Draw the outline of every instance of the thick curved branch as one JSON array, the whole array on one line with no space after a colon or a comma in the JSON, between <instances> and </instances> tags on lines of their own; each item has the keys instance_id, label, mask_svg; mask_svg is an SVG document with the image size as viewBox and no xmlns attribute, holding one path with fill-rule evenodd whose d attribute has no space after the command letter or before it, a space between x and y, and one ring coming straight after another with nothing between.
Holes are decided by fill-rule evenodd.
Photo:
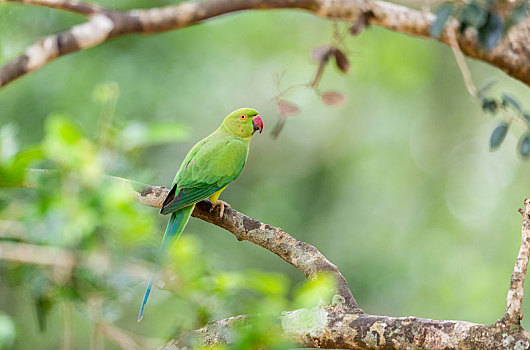
<instances>
[{"instance_id":1,"label":"thick curved branch","mask_svg":"<svg viewBox=\"0 0 530 350\"><path fill-rule=\"evenodd\" d=\"M514 329L501 323L490 325L484 325L461 321L443 321L410 317L392 317L353 313L339 306L328 306L320 308L296 310L284 313L281 317L281 325L285 336L301 347L310 348L345 349L449 349L528 349L530 345L530 334L520 328ZM202 345L209 346L230 343L233 327L251 323L246 316L236 316L228 319L212 322L192 334ZM163 346L158 350L174 350L193 349L188 343L189 335L185 337L173 340Z\"/></svg>"},{"instance_id":2,"label":"thick curved branch","mask_svg":"<svg viewBox=\"0 0 530 350\"><path fill-rule=\"evenodd\" d=\"M223 218L219 218L219 207L211 212L212 203L206 200L196 204L193 216L223 228L234 234L239 241L245 240L258 245L272 252L296 268L310 279L323 272L331 273L335 277L337 285L336 293L344 299L343 304L359 313L361 312L351 292L345 279L336 266L329 261L314 247L306 243L297 240L281 229L263 223L247 216L231 208L225 208ZM170 190L161 186L153 186L117 177L107 176L107 179L123 187L125 191L132 191L139 203L149 206L160 208ZM38 177L45 176L53 176L53 171L32 169L28 173L23 187L35 187L38 182Z\"/></svg>"},{"instance_id":3,"label":"thick curved branch","mask_svg":"<svg viewBox=\"0 0 530 350\"><path fill-rule=\"evenodd\" d=\"M326 259L315 247L304 242L298 241L280 228L274 227L249 217L231 208L225 207L223 218L219 218L219 207L211 212L212 203L207 200L197 203L192 216L221 227L235 235L239 241L245 240L260 246L272 252L296 268L308 278L314 278L318 273L325 272L331 273L336 279L337 285L337 294L343 297L346 305L360 311L345 279L336 266ZM133 183L132 188L137 193L136 197L140 203L155 207L160 207L170 190L163 187ZM129 180L114 178L114 179L131 183Z\"/></svg>"},{"instance_id":4,"label":"thick curved branch","mask_svg":"<svg viewBox=\"0 0 530 350\"><path fill-rule=\"evenodd\" d=\"M433 14L424 14L419 11L384 1L364 0L206 0L199 2L189 2L176 6L147 9L137 9L123 12L106 9L90 4L65 0L0 0L0 2L15 1L63 9L90 16L89 21L57 34L45 37L31 46L20 56L0 67L0 86L4 86L25 74L38 69L56 58L69 53L98 45L114 37L135 33L158 33L183 28L217 16L244 10L283 9L289 8L309 11L320 17L353 22L362 14L373 24L398 32L418 37L428 38L430 27L435 18ZM468 29L457 38L462 52L468 56L491 64L503 70L508 74L530 86L530 19L527 19L512 29L505 39L491 52L484 51L477 42L476 32L472 29ZM454 20L449 22L438 41L450 45L448 31L455 29L458 23Z\"/></svg>"}]
</instances>

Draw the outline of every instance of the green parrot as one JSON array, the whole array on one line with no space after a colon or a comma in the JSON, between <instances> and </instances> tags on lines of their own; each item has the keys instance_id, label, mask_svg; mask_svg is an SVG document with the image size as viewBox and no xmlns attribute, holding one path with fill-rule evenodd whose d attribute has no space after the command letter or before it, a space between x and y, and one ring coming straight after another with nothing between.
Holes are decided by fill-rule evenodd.
<instances>
[{"instance_id":1,"label":"green parrot","mask_svg":"<svg viewBox=\"0 0 530 350\"><path fill-rule=\"evenodd\" d=\"M184 229L192 213L196 203L207 198L214 204L213 208L220 205L220 218L224 216L224 207L229 205L217 199L226 186L238 177L244 166L248 155L251 138L258 129L261 133L263 129L263 122L257 111L251 108L240 108L226 116L219 128L211 134L197 143L189 152L182 163L173 181L171 190L164 201L160 211L162 215L171 214L161 244L153 272L148 283L141 306L138 318L139 323L143 316L145 305L149 296L156 273L165 256L170 241L174 238L178 238Z\"/></svg>"}]
</instances>

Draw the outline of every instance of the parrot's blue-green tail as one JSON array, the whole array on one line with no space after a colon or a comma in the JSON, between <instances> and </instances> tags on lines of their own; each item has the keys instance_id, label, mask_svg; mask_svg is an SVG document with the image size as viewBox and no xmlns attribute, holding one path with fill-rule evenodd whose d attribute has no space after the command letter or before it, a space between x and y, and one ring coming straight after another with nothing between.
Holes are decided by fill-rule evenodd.
<instances>
[{"instance_id":1,"label":"parrot's blue-green tail","mask_svg":"<svg viewBox=\"0 0 530 350\"><path fill-rule=\"evenodd\" d=\"M149 296L155 277L158 272L159 268L165 257L169 243L173 240L173 237L178 238L187 224L195 205L191 205L175 212L171 214L171 216L168 222L156 260L154 269L152 273L145 292L138 317L138 322L142 321L145 306Z\"/></svg>"}]
</instances>

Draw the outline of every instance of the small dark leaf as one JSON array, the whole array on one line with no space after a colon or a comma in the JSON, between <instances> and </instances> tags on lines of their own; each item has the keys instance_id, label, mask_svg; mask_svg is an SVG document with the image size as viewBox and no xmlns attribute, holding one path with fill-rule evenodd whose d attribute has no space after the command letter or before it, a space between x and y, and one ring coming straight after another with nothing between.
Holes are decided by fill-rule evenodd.
<instances>
[{"instance_id":1,"label":"small dark leaf","mask_svg":"<svg viewBox=\"0 0 530 350\"><path fill-rule=\"evenodd\" d=\"M321 61L319 64L319 65L311 83L310 86L315 89L317 88L319 83L321 79L326 65L326 61Z\"/></svg>"},{"instance_id":2,"label":"small dark leaf","mask_svg":"<svg viewBox=\"0 0 530 350\"><path fill-rule=\"evenodd\" d=\"M371 11L369 12L362 12L358 17L354 24L351 26L349 30L352 35L355 36L359 35L362 31L364 29L368 27L369 25L370 18L373 17L373 13Z\"/></svg>"},{"instance_id":3,"label":"small dark leaf","mask_svg":"<svg viewBox=\"0 0 530 350\"><path fill-rule=\"evenodd\" d=\"M345 102L345 96L342 94L338 92L328 91L329 92L324 92L321 96L322 101L327 105L330 106L337 106Z\"/></svg>"},{"instance_id":4,"label":"small dark leaf","mask_svg":"<svg viewBox=\"0 0 530 350\"><path fill-rule=\"evenodd\" d=\"M460 22L459 29L459 34L461 34L462 35L465 31L467 29L468 25L466 22Z\"/></svg>"},{"instance_id":5,"label":"small dark leaf","mask_svg":"<svg viewBox=\"0 0 530 350\"><path fill-rule=\"evenodd\" d=\"M453 3L445 3L444 2L437 13L437 16L430 29L430 35L435 38L438 38L442 32L445 24L453 12L454 8Z\"/></svg>"},{"instance_id":6,"label":"small dark leaf","mask_svg":"<svg viewBox=\"0 0 530 350\"><path fill-rule=\"evenodd\" d=\"M494 130L491 135L490 140L490 150L493 151L497 149L502 143L506 137L509 126L509 124L505 122L501 122Z\"/></svg>"},{"instance_id":7,"label":"small dark leaf","mask_svg":"<svg viewBox=\"0 0 530 350\"><path fill-rule=\"evenodd\" d=\"M340 71L344 73L348 73L351 65L349 60L346 55L343 51L339 49L335 49L334 52L335 60L336 64Z\"/></svg>"},{"instance_id":8,"label":"small dark leaf","mask_svg":"<svg viewBox=\"0 0 530 350\"><path fill-rule=\"evenodd\" d=\"M297 115L300 111L299 107L292 103L288 101L283 100L279 100L277 103L277 109L278 113L282 116L288 117L289 116L293 116Z\"/></svg>"},{"instance_id":9,"label":"small dark leaf","mask_svg":"<svg viewBox=\"0 0 530 350\"><path fill-rule=\"evenodd\" d=\"M520 103L516 97L507 93L503 93L502 98L502 104L504 107L509 106L513 107L514 109L520 113L522 113L522 111Z\"/></svg>"},{"instance_id":10,"label":"small dark leaf","mask_svg":"<svg viewBox=\"0 0 530 350\"><path fill-rule=\"evenodd\" d=\"M522 157L527 158L530 156L530 131L527 131L521 138L519 142L519 153Z\"/></svg>"},{"instance_id":11,"label":"small dark leaf","mask_svg":"<svg viewBox=\"0 0 530 350\"><path fill-rule=\"evenodd\" d=\"M44 297L40 297L34 298L36 314L39 328L40 332L46 331L47 319L53 307L53 302L51 298L42 296Z\"/></svg>"},{"instance_id":12,"label":"small dark leaf","mask_svg":"<svg viewBox=\"0 0 530 350\"><path fill-rule=\"evenodd\" d=\"M328 61L332 54L334 49L328 44L326 44L312 49L311 52L311 59L316 62L320 63Z\"/></svg>"},{"instance_id":13,"label":"small dark leaf","mask_svg":"<svg viewBox=\"0 0 530 350\"><path fill-rule=\"evenodd\" d=\"M504 25L500 17L494 13L488 12L486 23L479 30L478 41L481 46L488 51L491 51L498 43L501 39L503 35L504 31Z\"/></svg>"},{"instance_id":14,"label":"small dark leaf","mask_svg":"<svg viewBox=\"0 0 530 350\"><path fill-rule=\"evenodd\" d=\"M482 101L482 107L483 111L488 112L492 114L494 114L497 112L498 108L498 104L496 100L489 98L483 98Z\"/></svg>"},{"instance_id":15,"label":"small dark leaf","mask_svg":"<svg viewBox=\"0 0 530 350\"><path fill-rule=\"evenodd\" d=\"M475 2L471 2L471 3L463 7L459 15L459 19L461 23L461 27L464 23L466 27L469 26L476 28L481 28L486 22L488 14L487 10L479 4Z\"/></svg>"}]
</instances>

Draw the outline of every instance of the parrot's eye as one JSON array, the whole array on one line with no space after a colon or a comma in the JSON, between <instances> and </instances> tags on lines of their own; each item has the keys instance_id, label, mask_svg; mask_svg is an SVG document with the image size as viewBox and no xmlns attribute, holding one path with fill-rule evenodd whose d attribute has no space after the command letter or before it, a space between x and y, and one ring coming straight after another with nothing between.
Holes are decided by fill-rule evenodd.
<instances>
[{"instance_id":1,"label":"parrot's eye","mask_svg":"<svg viewBox=\"0 0 530 350\"><path fill-rule=\"evenodd\" d=\"M241 115L240 118L242 120L244 120L248 117L245 115Z\"/></svg>"}]
</instances>

